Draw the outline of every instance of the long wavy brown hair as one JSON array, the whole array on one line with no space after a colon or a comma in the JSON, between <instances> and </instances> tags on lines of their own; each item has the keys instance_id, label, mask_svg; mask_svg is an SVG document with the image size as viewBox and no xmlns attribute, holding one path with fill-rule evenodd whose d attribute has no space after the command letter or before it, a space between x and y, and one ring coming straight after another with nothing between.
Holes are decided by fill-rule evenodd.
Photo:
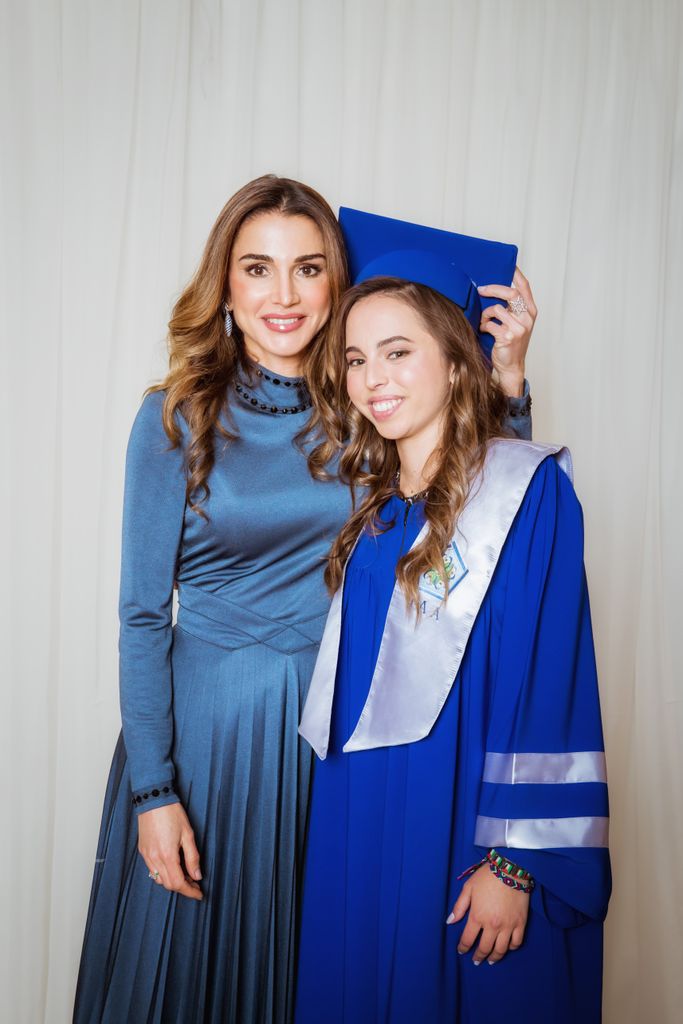
<instances>
[{"instance_id":1,"label":"long wavy brown hair","mask_svg":"<svg viewBox=\"0 0 683 1024\"><path fill-rule=\"evenodd\" d=\"M440 444L428 461L429 484L424 509L428 530L424 539L399 560L396 575L408 603L420 614L419 587L422 574L434 569L440 574L447 601L448 587L443 557L477 474L481 470L489 440L502 435L507 406L503 392L493 380L473 330L459 307L430 287L393 278L374 278L348 290L336 311L326 352L327 408L325 421L329 440L316 451L321 461L339 456L340 475L353 489L368 488L365 496L336 539L329 556L324 580L332 594L341 584L343 568L358 535L365 528L381 533L380 509L395 491L400 462L395 441L383 438L374 427L351 403L346 388L345 334L348 315L357 303L373 295L384 294L404 303L419 316L428 333L437 341L449 365L454 369Z\"/></svg>"},{"instance_id":2,"label":"long wavy brown hair","mask_svg":"<svg viewBox=\"0 0 683 1024\"><path fill-rule=\"evenodd\" d=\"M332 309L337 305L349 281L343 239L336 217L327 202L311 187L294 180L273 175L265 175L250 182L233 195L224 206L210 232L198 269L174 305L168 333L169 371L165 379L148 391L164 391L163 425L173 447L180 447L182 434L177 417L178 412L188 424L190 436L186 452L187 476L186 497L191 509L206 517L201 505L209 495L208 477L215 462L215 446L217 435L228 441L236 436L220 421L221 412L226 409L236 372L247 363L242 333L235 323L231 337L225 335L222 305L228 294L228 276L231 252L238 232L247 220L265 212L278 212L288 216L306 216L316 223L322 235L326 259ZM327 347L329 320L311 343L303 358L303 374L308 382L320 364L317 351ZM316 398L323 390L311 380L314 413L300 436L321 434L321 421L315 410ZM322 475L316 458L311 468L318 477Z\"/></svg>"}]
</instances>

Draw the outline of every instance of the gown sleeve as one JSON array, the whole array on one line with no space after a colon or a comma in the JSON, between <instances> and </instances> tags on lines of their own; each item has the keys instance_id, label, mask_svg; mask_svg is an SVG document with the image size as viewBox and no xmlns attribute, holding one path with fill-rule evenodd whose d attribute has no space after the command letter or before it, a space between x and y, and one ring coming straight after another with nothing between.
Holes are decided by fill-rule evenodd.
<instances>
[{"instance_id":1,"label":"gown sleeve","mask_svg":"<svg viewBox=\"0 0 683 1024\"><path fill-rule=\"evenodd\" d=\"M494 664L484 763L474 841L484 854L491 846L531 873L537 882L531 906L563 928L605 917L611 882L607 844L608 804L603 739L588 594L583 559L583 525L581 508L568 478L551 457L540 464L506 542L503 587L496 612L500 626L500 644Z\"/></svg>"},{"instance_id":2,"label":"gown sleeve","mask_svg":"<svg viewBox=\"0 0 683 1024\"><path fill-rule=\"evenodd\" d=\"M179 800L174 788L171 646L173 590L184 516L186 481L182 449L172 449L162 423L163 393L153 393L145 398L133 426L127 451L124 500L120 600L119 676L123 734L130 774L133 804L138 813Z\"/></svg>"}]
</instances>

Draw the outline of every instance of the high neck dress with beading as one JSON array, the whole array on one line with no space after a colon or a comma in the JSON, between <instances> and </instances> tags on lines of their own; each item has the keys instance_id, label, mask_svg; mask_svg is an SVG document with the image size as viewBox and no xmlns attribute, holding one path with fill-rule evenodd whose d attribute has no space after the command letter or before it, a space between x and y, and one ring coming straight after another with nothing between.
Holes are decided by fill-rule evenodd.
<instances>
[{"instance_id":1,"label":"high neck dress with beading","mask_svg":"<svg viewBox=\"0 0 683 1024\"><path fill-rule=\"evenodd\" d=\"M329 602L322 581L325 555L349 511L348 491L339 483L314 481L294 438L309 416L307 391L298 381L256 367L229 395L231 441L217 440L205 520L186 505L184 455L188 429L182 419L183 447L171 450L161 422L163 393L146 397L133 428L127 458L121 593L121 691L123 732L114 756L105 802L79 978L75 1022L208 1024L285 1022L291 1019L297 924L296 909L312 760L310 748L297 737L297 728ZM189 816L201 857L203 902L198 903L155 886L137 850L136 814L180 798ZM172 626L173 584L178 588L177 624Z\"/></svg>"}]
</instances>

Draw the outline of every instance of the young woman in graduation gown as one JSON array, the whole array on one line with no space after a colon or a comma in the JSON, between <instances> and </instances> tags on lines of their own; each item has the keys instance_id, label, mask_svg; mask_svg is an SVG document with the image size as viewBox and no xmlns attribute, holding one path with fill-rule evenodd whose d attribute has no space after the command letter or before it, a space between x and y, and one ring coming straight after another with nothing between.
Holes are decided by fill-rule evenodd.
<instances>
[{"instance_id":1,"label":"young woman in graduation gown","mask_svg":"<svg viewBox=\"0 0 683 1024\"><path fill-rule=\"evenodd\" d=\"M329 602L322 578L325 557L350 508L348 489L338 481L321 480L312 456L321 403L318 366L326 344L329 316L347 285L344 243L332 210L314 190L288 179L266 176L249 183L227 202L211 231L198 271L177 301L169 327L171 364L166 380L147 394L132 429L126 463L120 608L120 679L123 731L115 753L106 794L74 1011L78 1024L288 1022L292 1018L299 881L312 763L311 750L296 733ZM534 319L530 317L523 330L500 344L500 367L514 395ZM177 625L171 622L174 584L178 594ZM512 426L529 429L529 420L516 416Z\"/></svg>"},{"instance_id":2,"label":"young woman in graduation gown","mask_svg":"<svg viewBox=\"0 0 683 1024\"><path fill-rule=\"evenodd\" d=\"M415 278L406 282L405 254L389 253L375 262L372 273L389 276L363 280L344 297L336 319L329 371L351 440L340 461L343 474L366 494L334 545L325 575L334 598L299 730L321 758L315 772L304 882L296 1024L440 1024L593 1024L601 1019L602 923L609 894L606 779L593 645L582 553L582 518L566 449L503 439L504 399L485 368L472 325L452 298L434 290L416 253Z\"/></svg>"}]
</instances>

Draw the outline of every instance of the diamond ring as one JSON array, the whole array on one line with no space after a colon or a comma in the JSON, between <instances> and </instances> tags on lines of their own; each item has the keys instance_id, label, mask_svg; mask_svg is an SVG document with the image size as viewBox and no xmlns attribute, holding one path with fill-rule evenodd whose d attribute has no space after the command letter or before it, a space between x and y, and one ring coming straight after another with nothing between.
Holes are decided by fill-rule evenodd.
<instances>
[{"instance_id":1,"label":"diamond ring","mask_svg":"<svg viewBox=\"0 0 683 1024\"><path fill-rule=\"evenodd\" d=\"M508 306L510 310L514 315L518 315L527 311L528 311L528 306L522 297L519 296L509 301Z\"/></svg>"},{"instance_id":2,"label":"diamond ring","mask_svg":"<svg viewBox=\"0 0 683 1024\"><path fill-rule=\"evenodd\" d=\"M148 877L156 882L159 878L160 874L158 870L153 871L155 872L149 871L148 873Z\"/></svg>"}]
</instances>

